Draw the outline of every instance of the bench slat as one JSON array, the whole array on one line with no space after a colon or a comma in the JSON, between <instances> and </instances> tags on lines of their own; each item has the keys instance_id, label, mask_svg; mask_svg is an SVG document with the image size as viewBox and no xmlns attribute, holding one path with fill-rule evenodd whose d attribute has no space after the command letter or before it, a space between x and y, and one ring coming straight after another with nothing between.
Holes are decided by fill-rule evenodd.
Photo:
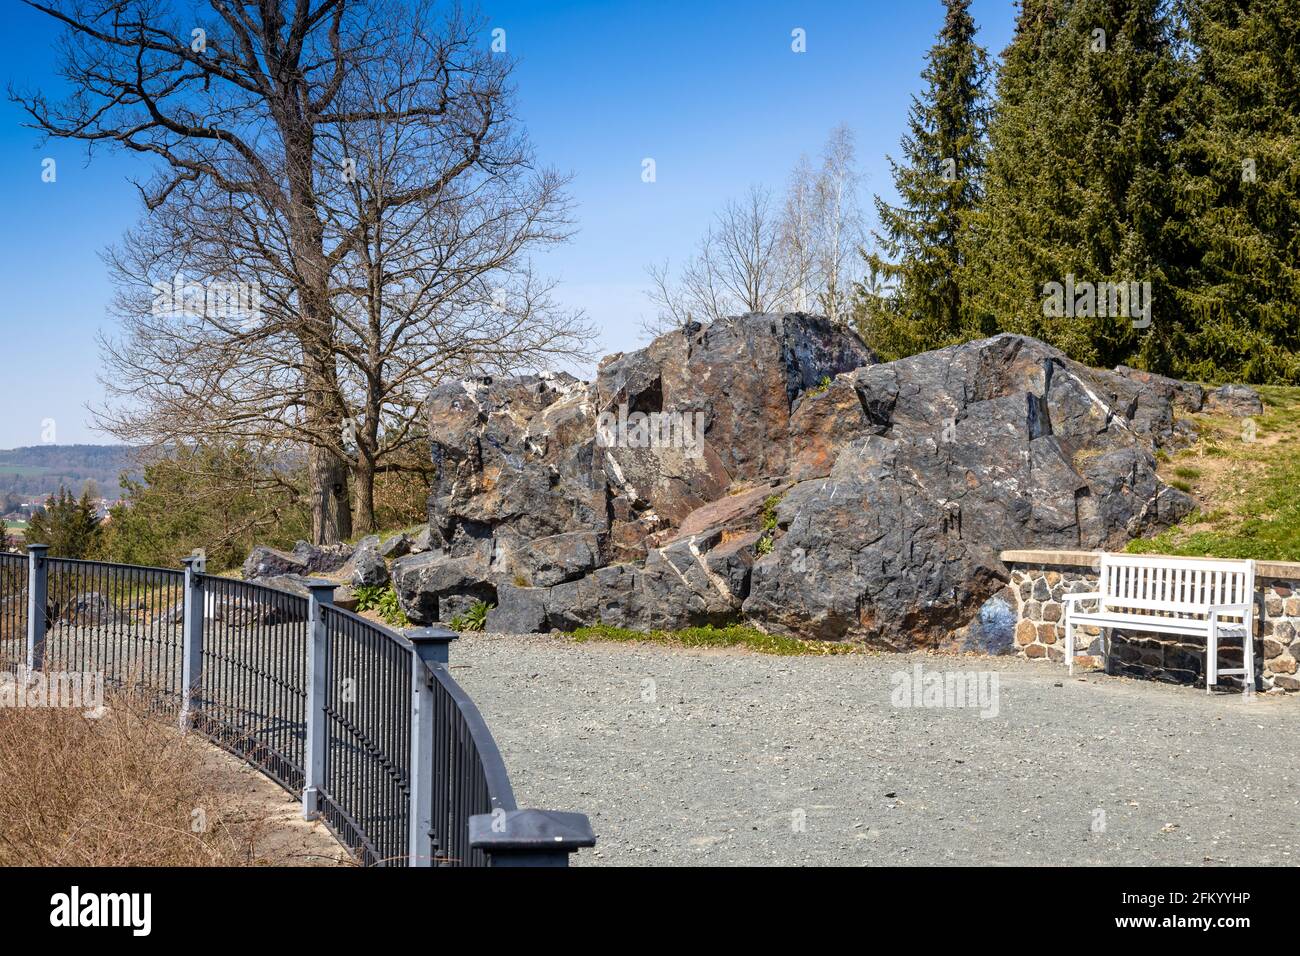
<instances>
[{"instance_id":1,"label":"bench slat","mask_svg":"<svg viewBox=\"0 0 1300 956\"><path fill-rule=\"evenodd\" d=\"M1136 615L1109 613L1078 613L1070 615L1070 620L1076 625L1114 627L1126 630L1175 633L1193 635L1208 633L1208 620L1184 619L1152 615ZM1244 623L1226 623L1221 620L1218 628L1220 636L1239 636L1243 633Z\"/></svg>"}]
</instances>

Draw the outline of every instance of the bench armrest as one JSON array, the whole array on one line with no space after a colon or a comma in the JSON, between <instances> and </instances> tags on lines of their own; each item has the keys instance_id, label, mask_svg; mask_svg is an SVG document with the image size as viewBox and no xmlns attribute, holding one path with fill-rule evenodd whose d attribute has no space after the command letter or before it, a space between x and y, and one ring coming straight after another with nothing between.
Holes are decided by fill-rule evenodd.
<instances>
[{"instance_id":1,"label":"bench armrest","mask_svg":"<svg viewBox=\"0 0 1300 956\"><path fill-rule=\"evenodd\" d=\"M1254 607L1253 603L1239 603L1237 604L1211 605L1207 608L1207 613L1211 615L1215 615L1223 613L1246 613L1252 611Z\"/></svg>"},{"instance_id":2,"label":"bench armrest","mask_svg":"<svg viewBox=\"0 0 1300 956\"><path fill-rule=\"evenodd\" d=\"M1062 603L1068 605L1076 602L1088 600L1099 600L1102 596L1101 592L1086 592L1084 593L1077 593L1067 594L1062 597Z\"/></svg>"}]
</instances>

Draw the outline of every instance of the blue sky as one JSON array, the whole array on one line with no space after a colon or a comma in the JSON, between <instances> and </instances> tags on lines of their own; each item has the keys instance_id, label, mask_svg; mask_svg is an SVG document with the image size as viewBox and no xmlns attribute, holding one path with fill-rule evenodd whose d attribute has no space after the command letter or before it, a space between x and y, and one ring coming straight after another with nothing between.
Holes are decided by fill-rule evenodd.
<instances>
[{"instance_id":1,"label":"blue sky","mask_svg":"<svg viewBox=\"0 0 1300 956\"><path fill-rule=\"evenodd\" d=\"M926 52L942 22L941 0L858 0L639 2L628 0L484 0L481 5L490 27L505 28L509 52L521 59L516 75L520 110L541 162L572 174L579 233L570 243L538 259L539 270L558 280L557 297L566 305L585 309L600 332L597 355L639 346L641 321L653 311L645 297L647 263L685 259L721 204L756 182L780 188L802 152L815 157L832 127L845 122L855 133L866 192L892 196L885 156L896 151ZM98 253L141 215L131 177L144 174L143 159L102 149L88 164L82 145L58 141L41 146L14 104L0 103L0 178L6 227L0 235L0 287L6 292L0 327L6 347L0 382L0 448L41 443L52 420L57 443L112 441L91 428L85 406L101 399L96 333L112 327L105 311L111 291ZM60 89L53 72L57 31L45 16L6 0L5 32L0 39L0 73L18 88ZM975 0L972 7L983 44L996 55L1009 41L1015 12L1012 0ZM42 183L41 163L47 156L57 161L57 182ZM648 156L656 161L657 182L642 183L641 162ZM807 52L791 52L791 30L806 30Z\"/></svg>"}]
</instances>

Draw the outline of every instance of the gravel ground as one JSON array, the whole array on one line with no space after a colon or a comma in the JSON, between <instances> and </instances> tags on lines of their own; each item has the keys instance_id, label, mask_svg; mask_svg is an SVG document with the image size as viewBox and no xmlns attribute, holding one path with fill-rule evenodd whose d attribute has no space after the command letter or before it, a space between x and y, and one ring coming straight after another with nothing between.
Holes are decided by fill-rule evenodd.
<instances>
[{"instance_id":1,"label":"gravel ground","mask_svg":"<svg viewBox=\"0 0 1300 956\"><path fill-rule=\"evenodd\" d=\"M654 645L584 644L545 636L465 635L452 646L452 672L477 702L502 749L520 805L587 812L599 837L598 847L577 855L579 865L925 864L1220 865L1300 863L1300 700L1261 696L1246 704L1237 694L1208 696L1201 690L1094 674L1069 678L1059 665L1006 659L901 655L789 658L738 651L691 651ZM996 717L971 707L895 707L893 674L918 666L930 671L997 674Z\"/></svg>"}]
</instances>

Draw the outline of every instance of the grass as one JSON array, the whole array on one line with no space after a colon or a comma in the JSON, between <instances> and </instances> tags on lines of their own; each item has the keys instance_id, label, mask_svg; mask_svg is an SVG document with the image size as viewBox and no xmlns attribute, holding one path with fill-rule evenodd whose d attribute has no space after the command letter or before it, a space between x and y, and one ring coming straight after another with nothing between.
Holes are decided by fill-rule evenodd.
<instances>
[{"instance_id":1,"label":"grass","mask_svg":"<svg viewBox=\"0 0 1300 956\"><path fill-rule=\"evenodd\" d=\"M707 626L668 631L663 630L641 631L602 625L580 627L569 635L576 641L651 642L691 648L717 648L740 647L766 654L785 656L809 655L822 656L861 653L863 649L853 644L826 641L806 640L768 634L746 625L732 624L719 627Z\"/></svg>"},{"instance_id":2,"label":"grass","mask_svg":"<svg viewBox=\"0 0 1300 956\"><path fill-rule=\"evenodd\" d=\"M1260 386L1258 390L1266 403L1264 413L1251 421L1207 414L1192 416L1202 441L1160 462L1159 470L1166 483L1195 495L1202 506L1178 524L1155 536L1130 542L1129 552L1244 559L1300 561L1300 387Z\"/></svg>"},{"instance_id":3,"label":"grass","mask_svg":"<svg viewBox=\"0 0 1300 956\"><path fill-rule=\"evenodd\" d=\"M206 746L192 735L183 735L168 721L122 696L107 697L108 713L94 720L75 707L0 707L0 861L0 866L223 866L267 863L257 851L263 823L237 811L228 797L217 790L204 764Z\"/></svg>"}]
</instances>

